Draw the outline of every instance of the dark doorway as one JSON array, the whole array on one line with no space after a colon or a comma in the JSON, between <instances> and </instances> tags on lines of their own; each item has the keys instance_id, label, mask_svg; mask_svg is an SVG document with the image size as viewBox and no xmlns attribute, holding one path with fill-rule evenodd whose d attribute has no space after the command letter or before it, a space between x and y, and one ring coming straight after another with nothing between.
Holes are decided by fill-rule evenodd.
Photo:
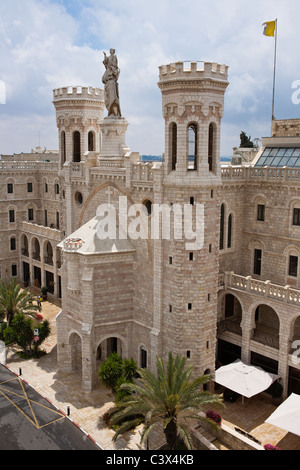
<instances>
[{"instance_id":1,"label":"dark doorway","mask_svg":"<svg viewBox=\"0 0 300 470\"><path fill-rule=\"evenodd\" d=\"M234 362L239 359L241 359L241 347L238 346L219 339L218 342L218 362L222 365L228 365Z\"/></svg>"},{"instance_id":2,"label":"dark doorway","mask_svg":"<svg viewBox=\"0 0 300 470\"><path fill-rule=\"evenodd\" d=\"M48 291L50 294L54 294L54 277L53 273L46 271L46 286L48 287Z\"/></svg>"},{"instance_id":3,"label":"dark doorway","mask_svg":"<svg viewBox=\"0 0 300 470\"><path fill-rule=\"evenodd\" d=\"M34 283L35 287L36 287L40 288L41 286L41 269L35 266L34 267Z\"/></svg>"},{"instance_id":4,"label":"dark doorway","mask_svg":"<svg viewBox=\"0 0 300 470\"><path fill-rule=\"evenodd\" d=\"M108 358L110 354L114 353L118 353L118 339L114 337L107 339L107 356Z\"/></svg>"},{"instance_id":5,"label":"dark doorway","mask_svg":"<svg viewBox=\"0 0 300 470\"><path fill-rule=\"evenodd\" d=\"M289 370L289 376L288 389L288 393L289 395L293 393L300 395L300 370L290 367Z\"/></svg>"},{"instance_id":6,"label":"dark doorway","mask_svg":"<svg viewBox=\"0 0 300 470\"><path fill-rule=\"evenodd\" d=\"M28 285L28 284L30 281L30 265L28 263L24 262L23 263L23 279L24 283Z\"/></svg>"},{"instance_id":7,"label":"dark doorway","mask_svg":"<svg viewBox=\"0 0 300 470\"><path fill-rule=\"evenodd\" d=\"M253 352L251 352L251 365L260 367L266 371L266 372L271 373L277 375L278 373L278 362L274 360L264 356L258 354Z\"/></svg>"}]
</instances>

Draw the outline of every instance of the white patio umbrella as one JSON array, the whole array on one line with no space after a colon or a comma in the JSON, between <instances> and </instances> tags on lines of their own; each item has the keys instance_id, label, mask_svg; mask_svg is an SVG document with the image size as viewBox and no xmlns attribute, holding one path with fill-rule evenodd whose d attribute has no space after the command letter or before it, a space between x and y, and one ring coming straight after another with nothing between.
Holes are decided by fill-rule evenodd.
<instances>
[{"instance_id":1,"label":"white patio umbrella","mask_svg":"<svg viewBox=\"0 0 300 470\"><path fill-rule=\"evenodd\" d=\"M251 366L245 364L239 360L229 365L224 366L216 370L214 380L217 383L245 397L250 398L268 389L280 376L268 373L259 367Z\"/></svg>"},{"instance_id":2,"label":"white patio umbrella","mask_svg":"<svg viewBox=\"0 0 300 470\"><path fill-rule=\"evenodd\" d=\"M300 396L296 394L292 394L289 398L282 403L276 410L265 422L280 428L284 430L297 435L300 436Z\"/></svg>"}]
</instances>

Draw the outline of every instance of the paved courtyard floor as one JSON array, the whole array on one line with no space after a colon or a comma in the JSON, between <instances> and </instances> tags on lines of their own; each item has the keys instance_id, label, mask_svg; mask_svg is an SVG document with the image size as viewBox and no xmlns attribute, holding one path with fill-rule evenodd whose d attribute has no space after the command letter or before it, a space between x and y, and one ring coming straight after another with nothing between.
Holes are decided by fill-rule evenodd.
<instances>
[{"instance_id":1,"label":"paved courtyard floor","mask_svg":"<svg viewBox=\"0 0 300 470\"><path fill-rule=\"evenodd\" d=\"M140 439L140 428L118 439L116 443L111 442L114 432L106 427L102 418L104 413L114 406L113 395L99 383L91 393L83 393L81 389L81 377L80 372L74 373L63 373L57 371L56 354L56 327L55 318L60 310L59 301L47 301L42 303L42 314L44 318L50 321L51 335L45 342L42 347L47 351L46 355L37 360L24 361L19 358L14 347L8 349L6 366L18 375L21 367L22 377L44 397L51 401L58 409L65 413L70 409L70 418L97 442L100 447L106 450L113 450L132 449L141 450ZM261 394L251 399L246 399L243 404L240 399L234 403L226 403L226 409L215 410L223 417L224 423L231 427L238 427L258 439L263 445L268 443L277 446L283 450L300 450L300 438L283 430L265 423L265 421L276 409L267 395ZM158 449L162 444L162 433L154 433L150 439L150 449Z\"/></svg>"}]
</instances>

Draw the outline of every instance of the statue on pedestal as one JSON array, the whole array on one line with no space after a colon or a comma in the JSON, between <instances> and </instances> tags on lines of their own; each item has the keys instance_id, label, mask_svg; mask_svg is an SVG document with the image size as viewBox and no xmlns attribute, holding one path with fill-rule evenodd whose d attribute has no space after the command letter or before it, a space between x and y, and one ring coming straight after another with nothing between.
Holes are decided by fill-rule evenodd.
<instances>
[{"instance_id":1,"label":"statue on pedestal","mask_svg":"<svg viewBox=\"0 0 300 470\"><path fill-rule=\"evenodd\" d=\"M115 54L115 49L110 49L110 54L109 58L104 51L104 59L103 63L106 69L106 70L102 78L102 81L105 86L104 90L105 94L105 104L108 111L108 117L113 118L122 118L119 97L119 90L118 81L120 73L120 69L118 67L118 60Z\"/></svg>"}]
</instances>

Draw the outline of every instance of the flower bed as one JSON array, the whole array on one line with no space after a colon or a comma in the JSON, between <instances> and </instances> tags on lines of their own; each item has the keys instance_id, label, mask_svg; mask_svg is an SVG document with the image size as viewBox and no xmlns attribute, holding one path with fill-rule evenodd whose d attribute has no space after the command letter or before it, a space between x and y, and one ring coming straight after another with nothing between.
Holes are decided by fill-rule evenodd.
<instances>
[{"instance_id":1,"label":"flower bed","mask_svg":"<svg viewBox=\"0 0 300 470\"><path fill-rule=\"evenodd\" d=\"M208 411L207 413L206 411L206 418L209 419L219 425L221 425L222 420L221 416L216 413L212 411Z\"/></svg>"},{"instance_id":2,"label":"flower bed","mask_svg":"<svg viewBox=\"0 0 300 470\"><path fill-rule=\"evenodd\" d=\"M270 444L266 444L264 447L265 450L282 450L280 449L279 448L274 446Z\"/></svg>"}]
</instances>

